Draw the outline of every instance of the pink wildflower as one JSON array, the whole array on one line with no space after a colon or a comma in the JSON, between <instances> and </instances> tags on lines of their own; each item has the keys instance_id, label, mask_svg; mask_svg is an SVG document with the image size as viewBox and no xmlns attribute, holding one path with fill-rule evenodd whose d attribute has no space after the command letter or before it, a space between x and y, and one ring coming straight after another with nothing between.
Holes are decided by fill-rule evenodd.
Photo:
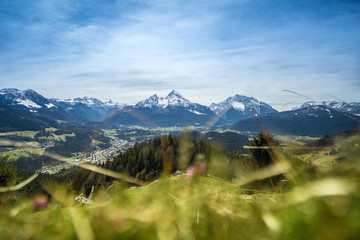
<instances>
[{"instance_id":1,"label":"pink wildflower","mask_svg":"<svg viewBox=\"0 0 360 240\"><path fill-rule=\"evenodd\" d=\"M187 178L191 178L195 175L199 175L203 174L206 170L206 164L205 162L201 162L197 164L188 168L187 167L186 174Z\"/></svg>"},{"instance_id":2,"label":"pink wildflower","mask_svg":"<svg viewBox=\"0 0 360 240\"><path fill-rule=\"evenodd\" d=\"M188 168L187 167L186 174L187 178L192 178L195 173L195 168L196 167L192 166Z\"/></svg>"},{"instance_id":3,"label":"pink wildflower","mask_svg":"<svg viewBox=\"0 0 360 240\"><path fill-rule=\"evenodd\" d=\"M42 195L43 196L39 196L33 199L32 205L35 211L38 211L44 208L48 203L48 198L46 196Z\"/></svg>"},{"instance_id":4,"label":"pink wildflower","mask_svg":"<svg viewBox=\"0 0 360 240\"><path fill-rule=\"evenodd\" d=\"M202 174L205 173L206 169L206 163L204 162L200 162L197 166L197 172L198 174Z\"/></svg>"}]
</instances>

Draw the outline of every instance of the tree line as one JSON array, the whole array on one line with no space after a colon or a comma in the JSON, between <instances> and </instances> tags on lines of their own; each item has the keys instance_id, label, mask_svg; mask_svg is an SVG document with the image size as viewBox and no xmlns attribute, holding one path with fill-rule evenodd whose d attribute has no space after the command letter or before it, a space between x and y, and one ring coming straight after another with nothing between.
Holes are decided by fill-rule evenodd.
<instances>
[{"instance_id":1,"label":"tree line","mask_svg":"<svg viewBox=\"0 0 360 240\"><path fill-rule=\"evenodd\" d=\"M119 154L113 159L106 162L100 165L101 167L125 174L146 181L151 181L157 178L162 174L171 174L178 170L185 171L189 167L199 162L205 162L212 174L227 179L233 178L236 174L236 170L240 168L247 169L252 169L264 167L273 163L272 156L268 149L260 148L261 149L253 148L249 156L244 155L237 152L228 152L207 142L200 140L192 140L183 136L181 137L167 135L155 138L147 142L143 142L137 143L126 151ZM60 173L51 175L45 174L41 174L38 178L22 189L23 192L27 194L46 193L42 187L47 184L66 184L73 191L77 193L82 192L86 194L90 193L92 186L97 190L107 188L114 180L113 178L77 167L60 171ZM269 146L269 143L274 144L273 138L268 134L261 133L259 136L254 138L251 144L253 146ZM225 174L218 169L226 169ZM22 176L27 177L30 173L28 173ZM279 180L274 178L272 183Z\"/></svg>"}]
</instances>

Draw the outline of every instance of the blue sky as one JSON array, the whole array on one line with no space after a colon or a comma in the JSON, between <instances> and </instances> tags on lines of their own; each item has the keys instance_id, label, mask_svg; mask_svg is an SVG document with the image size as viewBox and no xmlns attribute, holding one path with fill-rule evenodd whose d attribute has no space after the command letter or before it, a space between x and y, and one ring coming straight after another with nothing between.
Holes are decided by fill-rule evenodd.
<instances>
[{"instance_id":1,"label":"blue sky","mask_svg":"<svg viewBox=\"0 0 360 240\"><path fill-rule=\"evenodd\" d=\"M155 93L165 95L174 88L190 100L206 105L224 100L229 96L236 94L252 96L271 104L282 110L309 99L282 90L286 89L297 92L314 100L331 100L360 101L360 1L340 0L246 0L192 1L158 0L153 1L137 0L132 1L90 0L77 1L73 0L0 0L0 88L11 87L23 89L32 88L47 97L68 98L91 96L101 99L129 103L135 103Z\"/></svg>"}]
</instances>

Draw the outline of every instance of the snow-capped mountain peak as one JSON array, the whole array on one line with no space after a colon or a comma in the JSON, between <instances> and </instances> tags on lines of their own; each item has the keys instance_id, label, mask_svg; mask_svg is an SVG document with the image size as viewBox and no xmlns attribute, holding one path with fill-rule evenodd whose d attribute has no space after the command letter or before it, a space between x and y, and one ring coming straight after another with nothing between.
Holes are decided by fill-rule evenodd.
<instances>
[{"instance_id":1,"label":"snow-capped mountain peak","mask_svg":"<svg viewBox=\"0 0 360 240\"><path fill-rule=\"evenodd\" d=\"M22 92L18 89L14 88L3 88L5 89L1 89L0 92L1 95L4 95L8 93L17 93Z\"/></svg>"},{"instance_id":2,"label":"snow-capped mountain peak","mask_svg":"<svg viewBox=\"0 0 360 240\"><path fill-rule=\"evenodd\" d=\"M47 99L42 96L35 91L31 89L29 89L22 91L18 89L12 88L5 88L0 90L0 101L8 105L13 106L23 107L30 109L30 110L43 108L44 107L49 108L54 107L56 106L50 105L49 106L50 102Z\"/></svg>"},{"instance_id":3,"label":"snow-capped mountain peak","mask_svg":"<svg viewBox=\"0 0 360 240\"><path fill-rule=\"evenodd\" d=\"M129 106L118 112L109 118L108 122L115 125L119 124L130 125L136 124L148 126L182 126L206 124L215 117L215 114L209 107L194 103L186 99L177 91L173 90L166 97L162 97L155 94L144 100L139 102L134 106ZM134 111L137 114L133 114Z\"/></svg>"},{"instance_id":4,"label":"snow-capped mountain peak","mask_svg":"<svg viewBox=\"0 0 360 240\"><path fill-rule=\"evenodd\" d=\"M113 102L112 100L106 102L102 102L102 101L96 98L90 97L86 97L87 96L80 98L80 97L72 99L58 100L60 99L51 99L56 102L60 102L73 106L77 104L83 104L91 108L119 108L123 107L123 105L119 105L117 102Z\"/></svg>"},{"instance_id":5,"label":"snow-capped mountain peak","mask_svg":"<svg viewBox=\"0 0 360 240\"><path fill-rule=\"evenodd\" d=\"M235 96L229 97L226 100L219 103L213 103L210 105L210 109L220 116L229 123L234 123L242 119L251 118L249 117L264 115L272 113L276 113L277 111L267 104L263 102L261 102L254 98L236 94Z\"/></svg>"},{"instance_id":6,"label":"snow-capped mountain peak","mask_svg":"<svg viewBox=\"0 0 360 240\"><path fill-rule=\"evenodd\" d=\"M183 97L178 91L174 90L172 90L167 96L166 98L173 98L171 97L183 98Z\"/></svg>"},{"instance_id":7,"label":"snow-capped mountain peak","mask_svg":"<svg viewBox=\"0 0 360 240\"><path fill-rule=\"evenodd\" d=\"M149 97L149 98L139 102L134 106L139 108L141 107L146 108L159 107L160 103L159 105L159 96L158 98L157 94L155 94Z\"/></svg>"},{"instance_id":8,"label":"snow-capped mountain peak","mask_svg":"<svg viewBox=\"0 0 360 240\"><path fill-rule=\"evenodd\" d=\"M218 114L222 112L226 112L232 108L235 110L243 112L249 110L247 109L252 109L258 113L259 115L261 111L260 105L261 106L265 106L271 108L270 106L264 103L259 101L256 99L252 97L243 96L243 95L236 94L235 96L227 98L226 100L219 103L218 104L214 103L210 105L211 109Z\"/></svg>"},{"instance_id":9,"label":"snow-capped mountain peak","mask_svg":"<svg viewBox=\"0 0 360 240\"><path fill-rule=\"evenodd\" d=\"M111 106L116 107L116 106L120 107L121 106L125 106L125 104L120 105L118 102L115 102L111 100L108 101L102 103L106 104L104 105L111 107Z\"/></svg>"},{"instance_id":10,"label":"snow-capped mountain peak","mask_svg":"<svg viewBox=\"0 0 360 240\"><path fill-rule=\"evenodd\" d=\"M314 101L308 101L304 103L299 107L300 106L298 106L291 109L292 110L298 110L303 108L307 108L317 105L322 105L322 103L319 103L318 101L318 103Z\"/></svg>"},{"instance_id":11,"label":"snow-capped mountain peak","mask_svg":"<svg viewBox=\"0 0 360 240\"><path fill-rule=\"evenodd\" d=\"M135 105L135 107L140 108L163 108L179 106L186 107L193 105L190 101L186 99L178 92L174 90L173 90L165 97L160 97L156 94L153 95L147 99L141 101Z\"/></svg>"},{"instance_id":12,"label":"snow-capped mountain peak","mask_svg":"<svg viewBox=\"0 0 360 240\"><path fill-rule=\"evenodd\" d=\"M168 104L168 105L173 106L180 106L187 107L192 104L191 103L191 102L183 97L180 93L174 90L173 91L169 93L165 99L167 100Z\"/></svg>"},{"instance_id":13,"label":"snow-capped mountain peak","mask_svg":"<svg viewBox=\"0 0 360 240\"><path fill-rule=\"evenodd\" d=\"M40 94L39 94L35 91L31 89L27 89L21 92L25 95L39 95L40 97Z\"/></svg>"},{"instance_id":14,"label":"snow-capped mountain peak","mask_svg":"<svg viewBox=\"0 0 360 240\"><path fill-rule=\"evenodd\" d=\"M97 122L102 121L110 115L115 112L122 109L126 105L121 103L121 105L116 102L110 101L106 102L102 102L102 101L96 98L90 97L81 97L83 98L77 97L79 98L61 100L57 99L51 99L51 102L55 105L60 107L65 110L64 114L71 118L81 122L84 121L88 121Z\"/></svg>"},{"instance_id":15,"label":"snow-capped mountain peak","mask_svg":"<svg viewBox=\"0 0 360 240\"><path fill-rule=\"evenodd\" d=\"M0 103L1 103L17 110L43 117L51 119L55 119L79 122L98 122L102 121L115 112L123 108L125 104L119 104L113 101L103 102L95 98L89 97L61 100L53 98L54 99L48 99L39 94L35 91L30 89L24 91L13 88L7 88L3 89L0 89Z\"/></svg>"},{"instance_id":16,"label":"snow-capped mountain peak","mask_svg":"<svg viewBox=\"0 0 360 240\"><path fill-rule=\"evenodd\" d=\"M358 102L354 102L334 101L323 101L321 102L309 101L304 103L299 107L293 108L293 110L295 110L307 108L315 108L321 106L325 106L329 107L338 111L347 112L354 114L360 114L360 103Z\"/></svg>"},{"instance_id":17,"label":"snow-capped mountain peak","mask_svg":"<svg viewBox=\"0 0 360 240\"><path fill-rule=\"evenodd\" d=\"M82 98L76 98L75 97L74 102L81 103L85 104L89 106L96 105L104 105L104 103L98 99L96 98L88 97L84 97Z\"/></svg>"}]
</instances>

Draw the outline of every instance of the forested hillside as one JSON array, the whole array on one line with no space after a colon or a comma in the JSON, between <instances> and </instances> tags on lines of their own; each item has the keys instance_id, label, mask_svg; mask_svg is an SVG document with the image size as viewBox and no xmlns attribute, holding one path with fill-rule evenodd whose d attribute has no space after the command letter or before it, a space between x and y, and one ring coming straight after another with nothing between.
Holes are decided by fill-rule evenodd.
<instances>
[{"instance_id":1,"label":"forested hillside","mask_svg":"<svg viewBox=\"0 0 360 240\"><path fill-rule=\"evenodd\" d=\"M230 154L223 149L211 145L211 143L200 140L190 140L190 134L187 138L168 135L166 136L158 137L147 142L138 143L126 151L121 153L113 159L109 159L106 163L100 165L100 166L113 171L126 174L127 175L145 181L151 181L158 178L162 173L171 174L178 170L185 171L190 166L198 164L200 162L205 162L208 166L216 164L226 166L231 161L238 161L243 158L240 154L234 152ZM58 174L54 175L55 181L61 183L67 182L72 184L72 188L77 192L84 192L89 193L93 185L96 189L100 189L109 186L114 179L110 177L76 167L75 168L64 170ZM48 180L54 178L51 175L46 177L40 177L25 187L25 192L37 192L40 182L44 179Z\"/></svg>"},{"instance_id":2,"label":"forested hillside","mask_svg":"<svg viewBox=\"0 0 360 240\"><path fill-rule=\"evenodd\" d=\"M60 239L86 238L90 233L92 239L124 238L129 239L158 239L160 234L165 239L169 236L178 236L171 239L185 239L190 235L195 239L326 239L330 235L337 239L357 239L360 233L358 228L359 206L359 166L358 162L359 150L359 135L354 135L326 148L309 148L303 145L280 149L270 134L262 133L250 142L250 155L246 157L235 153L230 154L205 142L191 140L190 134L180 137L164 136L136 145L100 167L111 169L143 179L142 186L127 183L127 178L122 175L119 181L109 176L85 169L81 166L52 175L41 174L33 181L15 193L11 192L0 193L1 207L0 230L7 239L26 239L34 234L43 238L54 236L54 231ZM0 170L3 184L16 184L23 179L27 179L31 174L19 176L12 164L6 163ZM186 170L185 174L160 174L165 172L172 173L176 169ZM25 224L24 231L15 231ZM8 189L0 186L1 191Z\"/></svg>"},{"instance_id":3,"label":"forested hillside","mask_svg":"<svg viewBox=\"0 0 360 240\"><path fill-rule=\"evenodd\" d=\"M46 151L68 157L72 156L73 153L82 152L88 152L97 148L91 144L94 139L100 142L100 147L105 148L110 146L110 140L102 135L100 132L94 130L83 128L85 129L73 129L59 130L55 131L55 134L60 135L67 135L65 141L60 141L56 142L54 146L47 148Z\"/></svg>"},{"instance_id":4,"label":"forested hillside","mask_svg":"<svg viewBox=\"0 0 360 240\"><path fill-rule=\"evenodd\" d=\"M82 156L96 150L108 148L111 146L110 139L104 135L102 131L85 127L81 128L72 126L67 127L62 129L48 128L38 131L29 131L15 132L1 133L0 137L13 142L31 144L32 148L28 148L12 146L0 146L0 156L7 156L10 160L14 160L18 170L23 171L33 171L40 170L45 166L57 165L61 162L44 155L49 154L56 154L68 158Z\"/></svg>"},{"instance_id":5,"label":"forested hillside","mask_svg":"<svg viewBox=\"0 0 360 240\"><path fill-rule=\"evenodd\" d=\"M49 124L34 117L30 115L23 113L11 108L0 102L0 132L25 130L40 130L46 128Z\"/></svg>"}]
</instances>

